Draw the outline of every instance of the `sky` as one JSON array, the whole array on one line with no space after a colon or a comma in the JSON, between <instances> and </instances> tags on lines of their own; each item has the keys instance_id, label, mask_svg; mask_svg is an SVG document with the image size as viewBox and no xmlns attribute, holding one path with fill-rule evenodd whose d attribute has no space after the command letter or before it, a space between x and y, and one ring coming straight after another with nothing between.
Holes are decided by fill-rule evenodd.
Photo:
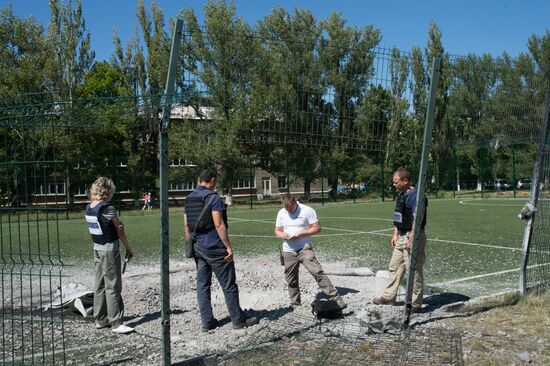
<instances>
[{"instance_id":1,"label":"sky","mask_svg":"<svg viewBox=\"0 0 550 366\"><path fill-rule=\"evenodd\" d=\"M238 15L252 25L269 14L274 7L281 7L293 12L296 7L310 10L319 19L329 16L333 11L339 12L348 21L348 25L362 27L369 25L381 30L382 38L379 46L388 47L396 47L406 51L415 46L425 47L427 40L427 32L430 21L435 21L442 32L443 44L446 51L454 55L464 55L468 53L500 55L504 52L514 56L527 51L527 40L533 34L541 36L550 31L550 0L349 0L234 0ZM133 36L137 23L136 12L137 0L81 0L87 28L91 31L92 47L96 53L96 60L108 60L114 50L112 39L113 29L116 28L123 43L127 43ZM0 0L0 9L12 4L15 14L22 18L32 16L47 26L49 18L48 0ZM163 10L166 19L176 17L180 9L192 7L201 21L206 0L155 0ZM144 0L148 7L152 0Z\"/></svg>"}]
</instances>

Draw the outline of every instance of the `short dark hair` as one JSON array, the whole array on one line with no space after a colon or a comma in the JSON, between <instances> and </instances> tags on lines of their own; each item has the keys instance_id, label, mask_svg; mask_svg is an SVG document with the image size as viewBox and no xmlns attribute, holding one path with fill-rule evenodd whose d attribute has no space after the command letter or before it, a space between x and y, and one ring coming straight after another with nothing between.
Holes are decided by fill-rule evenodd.
<instances>
[{"instance_id":1,"label":"short dark hair","mask_svg":"<svg viewBox=\"0 0 550 366\"><path fill-rule=\"evenodd\" d=\"M218 177L218 175L216 171L213 169L209 168L207 169L206 169L200 174L199 178L199 182L209 182L213 179Z\"/></svg>"},{"instance_id":2,"label":"short dark hair","mask_svg":"<svg viewBox=\"0 0 550 366\"><path fill-rule=\"evenodd\" d=\"M296 200L294 196L290 193L286 192L288 193L285 193L281 194L281 200L283 205L285 206L292 203L296 202Z\"/></svg>"},{"instance_id":3,"label":"short dark hair","mask_svg":"<svg viewBox=\"0 0 550 366\"><path fill-rule=\"evenodd\" d=\"M401 181L402 180L407 180L410 182L412 182L412 176L409 170L405 168L400 168L395 171L394 175L398 175Z\"/></svg>"}]
</instances>

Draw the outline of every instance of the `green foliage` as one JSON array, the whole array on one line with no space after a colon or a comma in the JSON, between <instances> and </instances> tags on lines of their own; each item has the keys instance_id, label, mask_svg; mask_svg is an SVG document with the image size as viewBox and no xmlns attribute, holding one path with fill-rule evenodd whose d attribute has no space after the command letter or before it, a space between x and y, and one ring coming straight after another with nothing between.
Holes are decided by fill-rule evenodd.
<instances>
[{"instance_id":1,"label":"green foliage","mask_svg":"<svg viewBox=\"0 0 550 366\"><path fill-rule=\"evenodd\" d=\"M95 97L116 97L129 95L131 90L129 86L126 82L126 79L122 69L116 65L103 61L94 64L91 69L85 76L83 83L79 86L78 91L79 96L86 98Z\"/></svg>"},{"instance_id":2,"label":"green foliage","mask_svg":"<svg viewBox=\"0 0 550 366\"><path fill-rule=\"evenodd\" d=\"M85 73L91 68L95 54L91 49L91 33L86 29L80 0L76 0L76 4L73 4L73 0L69 0L65 3L58 0L50 0L50 21L48 27L47 43L49 52L48 62L45 69L49 76L52 89L59 92L61 98L71 100L76 97L76 89L83 80Z\"/></svg>"},{"instance_id":3,"label":"green foliage","mask_svg":"<svg viewBox=\"0 0 550 366\"><path fill-rule=\"evenodd\" d=\"M27 94L45 92L44 85L47 78L43 71L48 58L44 31L43 26L33 18L23 19L19 18L14 14L11 5L0 10L0 100L6 102L20 99L22 95ZM38 100L38 94L33 97Z\"/></svg>"},{"instance_id":4,"label":"green foliage","mask_svg":"<svg viewBox=\"0 0 550 366\"><path fill-rule=\"evenodd\" d=\"M542 114L550 56L549 34L529 37L528 52L512 59L508 54L456 57L445 53L442 32L434 22L429 24L426 47L415 47L409 52L380 49L381 31L370 26L351 28L340 14L334 13L323 19L316 19L310 11L297 8L293 13L279 7L252 26L239 17L234 2L211 0L204 5L204 27L200 26L193 9L183 9L180 13L185 25L177 82L180 97L175 108L186 112L183 119L172 123L170 134L170 159L187 160L195 165L171 170L171 180L190 180L202 167L215 166L222 172L221 187L230 190L236 180L248 177L251 163L277 175L289 175L304 184L306 197L311 183L323 174L332 186L340 181L379 179L401 165L418 170L432 61L437 55L442 58L440 83L436 93L435 124L428 179L435 187L454 182L527 175ZM136 9L137 30L133 39L124 45L115 31L113 38L115 49L110 61L92 64L94 54L90 47L90 33L86 28L80 0L50 0L51 18L46 32L34 19L18 19L8 6L0 14L0 93L3 100L16 99L27 93L50 91L48 98L60 97L76 104L63 106L69 115L59 120L97 125L97 132L60 131L60 154L72 163L85 159L87 154L99 155L114 151L131 176L126 184L136 191L153 187L158 165L158 129L169 56L170 39L162 10L154 1L148 10L143 0L138 1ZM108 98L131 96L117 104ZM4 156L18 153L4 150ZM77 103L75 97L88 99ZM90 104L90 98L101 98Z\"/></svg>"}]
</instances>

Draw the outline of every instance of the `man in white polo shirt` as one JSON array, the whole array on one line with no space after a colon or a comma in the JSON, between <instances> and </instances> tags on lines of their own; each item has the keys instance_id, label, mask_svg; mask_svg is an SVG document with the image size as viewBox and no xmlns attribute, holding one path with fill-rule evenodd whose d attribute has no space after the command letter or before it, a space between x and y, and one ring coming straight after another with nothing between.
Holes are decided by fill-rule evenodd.
<instances>
[{"instance_id":1,"label":"man in white polo shirt","mask_svg":"<svg viewBox=\"0 0 550 366\"><path fill-rule=\"evenodd\" d=\"M284 193L281 197L283 208L278 213L275 228L275 235L283 240L282 255L284 260L285 272L285 278L288 285L288 290L292 307L301 306L301 301L299 285L299 268L300 262L310 272L317 282L322 292L326 294L330 300L335 300L342 309L347 306L323 270L315 255L312 246L312 240L311 236L320 232L321 228L314 209L297 201L290 193Z\"/></svg>"}]
</instances>

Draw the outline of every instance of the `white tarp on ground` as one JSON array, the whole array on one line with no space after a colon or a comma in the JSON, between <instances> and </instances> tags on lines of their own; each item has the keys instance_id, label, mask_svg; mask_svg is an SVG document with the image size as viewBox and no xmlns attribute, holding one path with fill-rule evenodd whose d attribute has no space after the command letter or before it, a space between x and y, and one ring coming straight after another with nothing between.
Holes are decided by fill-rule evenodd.
<instances>
[{"instance_id":1,"label":"white tarp on ground","mask_svg":"<svg viewBox=\"0 0 550 366\"><path fill-rule=\"evenodd\" d=\"M69 283L57 289L51 304L45 306L46 310L50 308L62 308L69 307L73 312L78 313L85 317L90 316L93 311L93 291L88 290L84 285L77 283Z\"/></svg>"}]
</instances>

